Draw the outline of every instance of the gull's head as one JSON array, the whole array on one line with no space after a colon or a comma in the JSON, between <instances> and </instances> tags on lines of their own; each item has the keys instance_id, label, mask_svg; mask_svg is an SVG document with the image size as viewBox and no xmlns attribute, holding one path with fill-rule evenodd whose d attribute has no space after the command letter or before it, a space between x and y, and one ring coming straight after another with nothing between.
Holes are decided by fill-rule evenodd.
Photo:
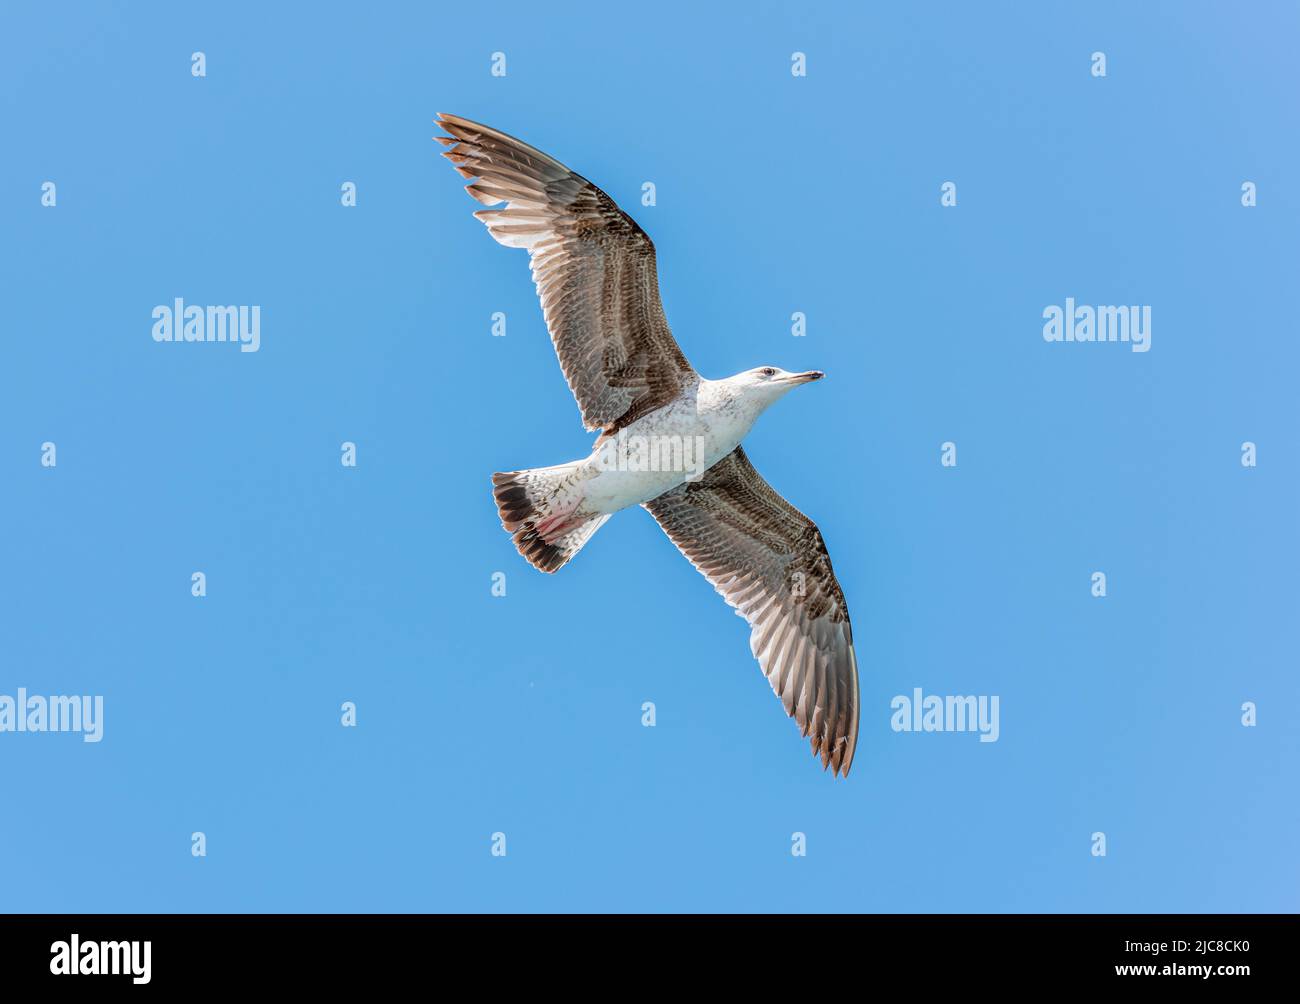
<instances>
[{"instance_id":1,"label":"gull's head","mask_svg":"<svg viewBox=\"0 0 1300 1004\"><path fill-rule=\"evenodd\" d=\"M824 375L822 371L789 372L773 366L762 366L736 375L732 379L741 389L745 397L755 400L765 407L784 395L795 387L821 379Z\"/></svg>"}]
</instances>

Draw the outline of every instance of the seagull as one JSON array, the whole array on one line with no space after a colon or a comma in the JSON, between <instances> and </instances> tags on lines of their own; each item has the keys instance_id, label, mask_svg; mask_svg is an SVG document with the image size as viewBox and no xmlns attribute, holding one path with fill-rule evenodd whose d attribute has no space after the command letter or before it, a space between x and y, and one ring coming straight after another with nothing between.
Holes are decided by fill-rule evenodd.
<instances>
[{"instance_id":1,"label":"seagull","mask_svg":"<svg viewBox=\"0 0 1300 1004\"><path fill-rule=\"evenodd\" d=\"M659 297L655 247L647 233L602 190L548 155L503 132L454 115L438 114L439 140L474 200L490 208L473 213L501 245L527 249L544 319L586 430L600 433L589 457L558 465L492 475L499 517L521 555L537 569L551 574L569 562L613 513L638 504L650 512L680 551L751 627L750 649L786 711L833 776L848 776L858 739L859 680L847 605L818 527L770 486L754 468L740 444L761 413L791 389L823 378L822 371L791 373L771 365L718 380L705 379L692 368L671 333Z\"/></svg>"}]
</instances>

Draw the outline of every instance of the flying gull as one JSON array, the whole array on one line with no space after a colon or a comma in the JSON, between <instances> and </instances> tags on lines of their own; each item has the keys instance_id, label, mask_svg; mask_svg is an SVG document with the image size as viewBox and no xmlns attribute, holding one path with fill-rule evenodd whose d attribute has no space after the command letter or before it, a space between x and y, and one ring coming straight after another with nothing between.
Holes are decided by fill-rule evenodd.
<instances>
[{"instance_id":1,"label":"flying gull","mask_svg":"<svg viewBox=\"0 0 1300 1004\"><path fill-rule=\"evenodd\" d=\"M508 135L458 116L439 114L438 123L450 136L436 136L477 202L498 207L474 213L502 245L527 249L546 324L587 431L600 431L590 456L563 465L493 474L494 493L503 526L524 559L551 574L568 562L614 512L639 504L651 513L677 547L751 627L751 650L785 709L832 773L848 776L858 734L858 677L847 606L818 527L762 480L740 444L760 414L792 388L822 378L822 372L790 373L773 366L755 368L721 380L704 379L690 365L670 332L659 297L655 249L647 234L601 190L548 155Z\"/></svg>"}]
</instances>

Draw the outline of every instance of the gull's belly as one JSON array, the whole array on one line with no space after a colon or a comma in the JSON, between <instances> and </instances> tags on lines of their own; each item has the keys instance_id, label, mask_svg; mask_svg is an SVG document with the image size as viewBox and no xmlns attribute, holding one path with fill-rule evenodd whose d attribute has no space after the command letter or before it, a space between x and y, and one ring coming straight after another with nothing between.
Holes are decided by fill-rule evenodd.
<instances>
[{"instance_id":1,"label":"gull's belly","mask_svg":"<svg viewBox=\"0 0 1300 1004\"><path fill-rule=\"evenodd\" d=\"M738 446L750 424L728 410L701 409L694 397L674 403L636 421L597 447L585 463L589 473L584 485L584 509L595 512L610 513L649 501L687 480L694 480Z\"/></svg>"}]
</instances>

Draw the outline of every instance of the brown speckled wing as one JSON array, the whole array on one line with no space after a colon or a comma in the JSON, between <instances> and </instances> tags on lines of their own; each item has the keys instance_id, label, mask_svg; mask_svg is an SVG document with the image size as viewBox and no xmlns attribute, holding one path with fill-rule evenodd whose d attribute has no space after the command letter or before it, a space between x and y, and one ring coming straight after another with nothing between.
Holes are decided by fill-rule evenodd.
<instances>
[{"instance_id":1,"label":"brown speckled wing","mask_svg":"<svg viewBox=\"0 0 1300 1004\"><path fill-rule=\"evenodd\" d=\"M439 125L452 135L434 137L450 148L444 152L464 178L479 179L465 188L478 202L505 207L475 212L500 244L527 249L544 316L565 376L579 406L586 429L611 433L677 398L695 374L671 334L660 302L654 246L648 236L600 189L544 153L499 131L453 115L439 114Z\"/></svg>"},{"instance_id":2,"label":"brown speckled wing","mask_svg":"<svg viewBox=\"0 0 1300 1004\"><path fill-rule=\"evenodd\" d=\"M751 649L785 709L810 739L813 752L837 774L847 776L854 756L858 731L859 702L857 668L847 607L817 526L765 483L739 447L708 470L699 481L680 485L645 505L677 547L751 626Z\"/></svg>"}]
</instances>

